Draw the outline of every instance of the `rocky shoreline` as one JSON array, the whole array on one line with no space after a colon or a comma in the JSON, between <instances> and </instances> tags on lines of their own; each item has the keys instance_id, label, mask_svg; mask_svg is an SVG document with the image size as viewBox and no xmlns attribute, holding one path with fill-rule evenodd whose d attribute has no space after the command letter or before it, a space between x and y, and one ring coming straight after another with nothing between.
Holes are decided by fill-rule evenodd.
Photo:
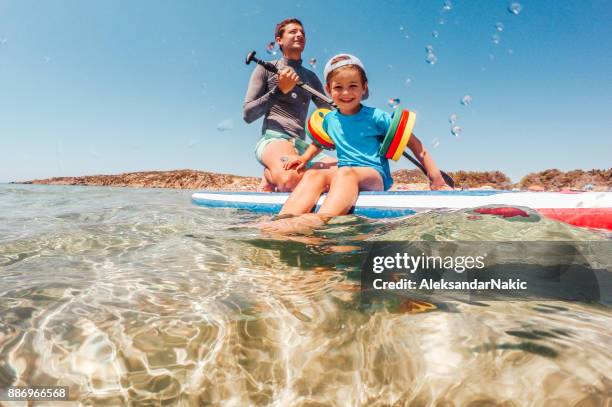
<instances>
[{"instance_id":1,"label":"rocky shoreline","mask_svg":"<svg viewBox=\"0 0 612 407\"><path fill-rule=\"evenodd\" d=\"M260 182L260 178L185 169L185 170L136 172L112 175L98 175L74 177L58 177L20 182L11 182L15 184L76 185L98 186L195 189L241 191L255 191ZM517 183L513 183L506 175L499 171L478 172L460 171L448 173L455 180L457 188L470 189L511 189L539 191L583 190L606 191L612 190L612 168L603 170L576 170L565 172L552 169L526 175ZM427 178L417 169L396 171L392 173L395 183L393 190L429 190Z\"/></svg>"}]
</instances>

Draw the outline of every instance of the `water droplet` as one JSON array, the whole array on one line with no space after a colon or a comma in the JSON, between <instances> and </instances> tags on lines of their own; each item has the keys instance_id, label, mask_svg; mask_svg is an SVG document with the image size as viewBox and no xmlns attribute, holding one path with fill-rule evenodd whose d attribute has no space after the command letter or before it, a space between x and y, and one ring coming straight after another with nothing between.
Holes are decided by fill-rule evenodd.
<instances>
[{"instance_id":1,"label":"water droplet","mask_svg":"<svg viewBox=\"0 0 612 407\"><path fill-rule=\"evenodd\" d=\"M285 155L284 155L280 157L280 161L284 163L285 162L289 161L289 157Z\"/></svg>"},{"instance_id":2,"label":"water droplet","mask_svg":"<svg viewBox=\"0 0 612 407\"><path fill-rule=\"evenodd\" d=\"M404 37L406 39L410 39L410 36L406 34Z\"/></svg>"},{"instance_id":3,"label":"water droplet","mask_svg":"<svg viewBox=\"0 0 612 407\"><path fill-rule=\"evenodd\" d=\"M516 15L518 15L522 10L522 6L521 4L517 2L512 2L508 7L508 11L513 14Z\"/></svg>"},{"instance_id":4,"label":"water droplet","mask_svg":"<svg viewBox=\"0 0 612 407\"><path fill-rule=\"evenodd\" d=\"M436 30L435 29L432 33L432 35L434 38L438 38L439 34L440 33Z\"/></svg>"},{"instance_id":5,"label":"water droplet","mask_svg":"<svg viewBox=\"0 0 612 407\"><path fill-rule=\"evenodd\" d=\"M426 62L432 65L433 65L437 62L437 58L435 54L431 53L428 53L426 58Z\"/></svg>"},{"instance_id":6,"label":"water droplet","mask_svg":"<svg viewBox=\"0 0 612 407\"><path fill-rule=\"evenodd\" d=\"M408 86L411 84L412 80L409 78L408 77L405 81L405 85Z\"/></svg>"},{"instance_id":7,"label":"water droplet","mask_svg":"<svg viewBox=\"0 0 612 407\"><path fill-rule=\"evenodd\" d=\"M458 126L454 126L451 128L451 132L455 137L459 137L462 131L462 128Z\"/></svg>"},{"instance_id":8,"label":"water droplet","mask_svg":"<svg viewBox=\"0 0 612 407\"><path fill-rule=\"evenodd\" d=\"M583 189L586 191L593 191L594 187L594 185L592 184L586 184Z\"/></svg>"},{"instance_id":9,"label":"water droplet","mask_svg":"<svg viewBox=\"0 0 612 407\"><path fill-rule=\"evenodd\" d=\"M233 122L231 119L227 119L222 121L217 125L217 131L221 132L233 130Z\"/></svg>"},{"instance_id":10,"label":"water droplet","mask_svg":"<svg viewBox=\"0 0 612 407\"><path fill-rule=\"evenodd\" d=\"M427 45L425 48L426 52L429 53L433 53L433 46L431 45Z\"/></svg>"},{"instance_id":11,"label":"water droplet","mask_svg":"<svg viewBox=\"0 0 612 407\"><path fill-rule=\"evenodd\" d=\"M51 60L51 58L47 56L44 58L44 62L47 63L49 63Z\"/></svg>"},{"instance_id":12,"label":"water droplet","mask_svg":"<svg viewBox=\"0 0 612 407\"><path fill-rule=\"evenodd\" d=\"M499 35L497 34L493 34L491 37L492 42L497 45L498 44L500 43L500 39L501 39Z\"/></svg>"},{"instance_id":13,"label":"water droplet","mask_svg":"<svg viewBox=\"0 0 612 407\"><path fill-rule=\"evenodd\" d=\"M275 51L276 43L274 42L270 42L266 47L266 52L271 55L276 55L276 49Z\"/></svg>"},{"instance_id":14,"label":"water droplet","mask_svg":"<svg viewBox=\"0 0 612 407\"><path fill-rule=\"evenodd\" d=\"M316 68L316 64L317 62L316 58L310 58L309 60L309 64L313 69Z\"/></svg>"},{"instance_id":15,"label":"water droplet","mask_svg":"<svg viewBox=\"0 0 612 407\"><path fill-rule=\"evenodd\" d=\"M504 24L502 22L498 22L497 21L496 26L497 31L502 32L504 29Z\"/></svg>"},{"instance_id":16,"label":"water droplet","mask_svg":"<svg viewBox=\"0 0 612 407\"><path fill-rule=\"evenodd\" d=\"M488 54L489 60L493 61L494 59L495 61L495 55L493 54Z\"/></svg>"},{"instance_id":17,"label":"water droplet","mask_svg":"<svg viewBox=\"0 0 612 407\"><path fill-rule=\"evenodd\" d=\"M389 69L393 69L393 65L392 64L388 64L387 67Z\"/></svg>"},{"instance_id":18,"label":"water droplet","mask_svg":"<svg viewBox=\"0 0 612 407\"><path fill-rule=\"evenodd\" d=\"M3 45L7 43L9 41L5 38L1 38L3 39L0 39L0 45Z\"/></svg>"},{"instance_id":19,"label":"water droplet","mask_svg":"<svg viewBox=\"0 0 612 407\"><path fill-rule=\"evenodd\" d=\"M465 106L467 106L471 104L472 98L470 95L465 95L461 100L461 104Z\"/></svg>"},{"instance_id":20,"label":"water droplet","mask_svg":"<svg viewBox=\"0 0 612 407\"><path fill-rule=\"evenodd\" d=\"M440 18L438 21L439 26L440 25L444 25L445 23L445 22L444 18Z\"/></svg>"},{"instance_id":21,"label":"water droplet","mask_svg":"<svg viewBox=\"0 0 612 407\"><path fill-rule=\"evenodd\" d=\"M444 11L450 11L452 8L452 2L449 0L445 0L442 9Z\"/></svg>"},{"instance_id":22,"label":"water droplet","mask_svg":"<svg viewBox=\"0 0 612 407\"><path fill-rule=\"evenodd\" d=\"M402 24L399 28L400 31L403 31L404 30L404 26Z\"/></svg>"},{"instance_id":23,"label":"water droplet","mask_svg":"<svg viewBox=\"0 0 612 407\"><path fill-rule=\"evenodd\" d=\"M508 55L513 55L514 52L513 49L508 49Z\"/></svg>"},{"instance_id":24,"label":"water droplet","mask_svg":"<svg viewBox=\"0 0 612 407\"><path fill-rule=\"evenodd\" d=\"M297 98L297 94L294 92L292 92L291 95L292 98L295 99Z\"/></svg>"},{"instance_id":25,"label":"water droplet","mask_svg":"<svg viewBox=\"0 0 612 407\"><path fill-rule=\"evenodd\" d=\"M398 98L391 98L389 99L388 99L387 103L389 106L390 107L394 109L400 104L400 99Z\"/></svg>"},{"instance_id":26,"label":"water droplet","mask_svg":"<svg viewBox=\"0 0 612 407\"><path fill-rule=\"evenodd\" d=\"M437 148L440 144L440 142L438 138L436 137L437 138L433 138L431 143L432 143L433 148Z\"/></svg>"},{"instance_id":27,"label":"water droplet","mask_svg":"<svg viewBox=\"0 0 612 407\"><path fill-rule=\"evenodd\" d=\"M454 125L456 123L457 119L457 115L453 113L453 114L450 115L448 120L451 125Z\"/></svg>"}]
</instances>

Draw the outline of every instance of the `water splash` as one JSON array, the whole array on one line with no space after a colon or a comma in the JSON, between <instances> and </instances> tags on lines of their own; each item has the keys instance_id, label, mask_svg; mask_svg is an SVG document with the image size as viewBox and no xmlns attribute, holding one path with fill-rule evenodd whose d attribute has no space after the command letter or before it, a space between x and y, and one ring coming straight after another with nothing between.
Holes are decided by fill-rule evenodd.
<instances>
[{"instance_id":1,"label":"water splash","mask_svg":"<svg viewBox=\"0 0 612 407\"><path fill-rule=\"evenodd\" d=\"M275 55L277 54L276 49L276 44L275 42L271 42L267 44L266 48L266 52L271 55Z\"/></svg>"},{"instance_id":2,"label":"water splash","mask_svg":"<svg viewBox=\"0 0 612 407\"><path fill-rule=\"evenodd\" d=\"M509 3L508 10L511 14L518 15L522 10L522 6L521 4L517 2L514 2L510 4Z\"/></svg>"},{"instance_id":3,"label":"water splash","mask_svg":"<svg viewBox=\"0 0 612 407\"><path fill-rule=\"evenodd\" d=\"M217 131L221 132L233 130L233 121L230 119L226 119L217 124Z\"/></svg>"},{"instance_id":4,"label":"water splash","mask_svg":"<svg viewBox=\"0 0 612 407\"><path fill-rule=\"evenodd\" d=\"M400 103L400 99L398 98L389 98L387 102L388 106L392 108L393 109L397 108L397 107Z\"/></svg>"}]
</instances>

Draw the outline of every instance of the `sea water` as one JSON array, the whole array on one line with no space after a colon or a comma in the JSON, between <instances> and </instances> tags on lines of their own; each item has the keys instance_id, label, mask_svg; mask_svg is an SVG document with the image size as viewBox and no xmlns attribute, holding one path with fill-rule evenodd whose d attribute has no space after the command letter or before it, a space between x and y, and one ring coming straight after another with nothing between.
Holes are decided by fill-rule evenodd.
<instances>
[{"instance_id":1,"label":"sea water","mask_svg":"<svg viewBox=\"0 0 612 407\"><path fill-rule=\"evenodd\" d=\"M428 312L413 312L412 307L382 307L366 310L359 304L359 250L370 240L569 241L610 240L610 234L578 228L543 218L523 223L492 216L473 217L466 211L423 214L407 218L374 221L351 216L339 218L312 235L281 237L262 235L252 224L267 218L245 211L199 208L190 202L191 191L95 187L0 185L0 388L21 385L68 385L71 399L86 405L219 405L227 406L490 405L500 401L513 405L602 405L612 392L612 315L608 304L553 301L512 301L470 302L442 299Z\"/></svg>"}]
</instances>

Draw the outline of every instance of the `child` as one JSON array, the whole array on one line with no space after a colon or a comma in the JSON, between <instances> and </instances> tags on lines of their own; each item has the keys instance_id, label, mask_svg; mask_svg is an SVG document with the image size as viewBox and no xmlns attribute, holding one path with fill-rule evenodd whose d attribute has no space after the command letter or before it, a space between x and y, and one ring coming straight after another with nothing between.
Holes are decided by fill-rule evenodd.
<instances>
[{"instance_id":1,"label":"child","mask_svg":"<svg viewBox=\"0 0 612 407\"><path fill-rule=\"evenodd\" d=\"M301 231L324 223L331 217L347 214L355 204L360 191L380 191L389 189L393 183L387 158L378 155L382 135L386 134L391 122L391 116L382 110L361 105L361 101L368 97L368 84L364 66L358 58L348 54L341 54L332 58L325 66L326 91L330 95L339 109L327 114L323 121L323 128L334 142L338 159L338 168L335 172L312 170L306 171L302 179L284 205L279 216L285 218L310 212L323 192L329 190L326 199L316 215L310 214L290 219L282 219L264 226L262 230L273 231ZM451 189L445 183L439 170L418 139L412 134L408 146L423 165L427 171L432 189ZM284 168L301 170L321 149L312 143L301 156L293 156L284 164Z\"/></svg>"}]
</instances>

